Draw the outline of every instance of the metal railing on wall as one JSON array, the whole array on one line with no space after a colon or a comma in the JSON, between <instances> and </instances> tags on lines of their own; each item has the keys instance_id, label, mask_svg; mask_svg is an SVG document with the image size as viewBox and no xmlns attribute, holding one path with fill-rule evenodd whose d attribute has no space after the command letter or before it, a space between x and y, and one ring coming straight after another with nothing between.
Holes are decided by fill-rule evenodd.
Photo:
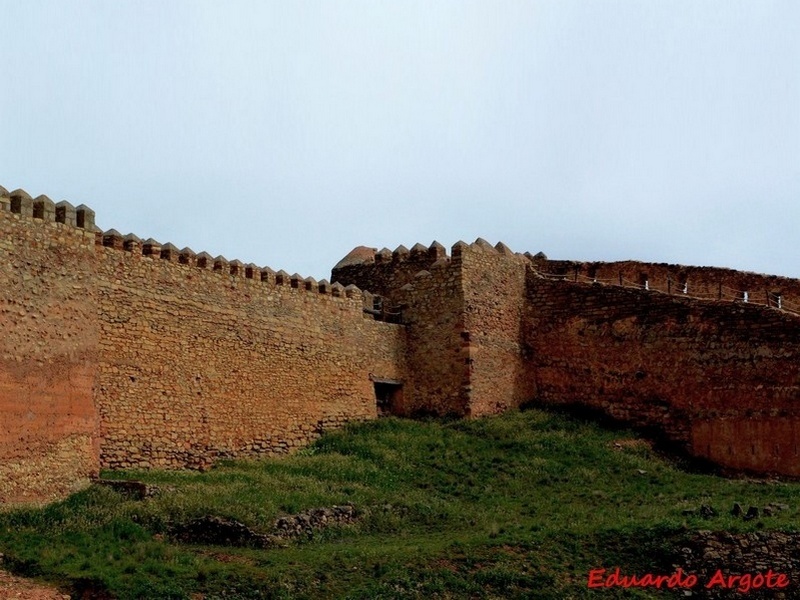
<instances>
[{"instance_id":1,"label":"metal railing on wall","mask_svg":"<svg viewBox=\"0 0 800 600\"><path fill-rule=\"evenodd\" d=\"M782 295L768 290L739 290L719 283L716 292L703 291L692 288L690 282L667 278L666 282L662 281L652 281L645 279L638 283L627 279L621 274L616 278L603 278L576 273L572 274L565 274L538 272L541 276L547 279L604 285L642 290L695 299L736 302L765 306L800 316L800 303L789 301Z\"/></svg>"}]
</instances>

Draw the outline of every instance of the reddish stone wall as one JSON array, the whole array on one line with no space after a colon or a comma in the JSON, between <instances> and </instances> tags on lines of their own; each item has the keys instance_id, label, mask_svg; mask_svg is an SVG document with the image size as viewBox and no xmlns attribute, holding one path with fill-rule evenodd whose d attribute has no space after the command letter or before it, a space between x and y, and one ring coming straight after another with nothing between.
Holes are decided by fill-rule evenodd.
<instances>
[{"instance_id":1,"label":"reddish stone wall","mask_svg":"<svg viewBox=\"0 0 800 600\"><path fill-rule=\"evenodd\" d=\"M40 219L8 212L9 202L2 202L0 209L0 504L48 501L80 488L98 469L98 454L94 444L98 423L92 393L97 357L97 330L95 300L89 285L94 264L94 235L72 225L54 222L55 214L51 212ZM25 208L30 212L32 204L28 196Z\"/></svg>"},{"instance_id":2,"label":"reddish stone wall","mask_svg":"<svg viewBox=\"0 0 800 600\"><path fill-rule=\"evenodd\" d=\"M55 499L86 484L99 467L201 467L221 457L287 452L314 439L323 430L354 419L374 418L377 412L373 377L405 380L405 332L402 326L376 321L362 310L372 297L358 290L221 260L117 234L95 232L92 211L25 195L9 195L0 187L0 504Z\"/></svg>"},{"instance_id":3,"label":"reddish stone wall","mask_svg":"<svg viewBox=\"0 0 800 600\"><path fill-rule=\"evenodd\" d=\"M102 417L102 465L108 468L205 466L221 457L284 452L308 443L324 430L350 420L376 418L375 391L370 376L403 380L404 335L402 326L375 321L363 312L364 302L361 291L327 287L305 290L303 281L276 283L274 272L256 270L253 278L246 278L244 268L236 275L200 267L157 257L143 256L138 246L130 251L101 246L98 300L102 331L100 345L102 352L97 399Z\"/></svg>"},{"instance_id":4,"label":"reddish stone wall","mask_svg":"<svg viewBox=\"0 0 800 600\"><path fill-rule=\"evenodd\" d=\"M537 268L544 273L552 273L564 275L566 279L585 282L596 278L599 282L624 285L630 287L643 287L645 280L650 289L679 295L683 295L684 283L687 296L707 299L742 300L742 292L747 292L750 303L775 306L780 295L783 307L800 314L800 280L715 267L700 267L631 261L607 262L584 262L535 260Z\"/></svg>"},{"instance_id":5,"label":"reddish stone wall","mask_svg":"<svg viewBox=\"0 0 800 600\"><path fill-rule=\"evenodd\" d=\"M661 430L669 439L682 443L690 452L730 467L800 475L795 431L800 425L800 360L800 319L778 311L753 305L687 299L611 286L542 280L531 271L528 280L528 312L525 338L531 356L529 364L536 381L538 398L544 403L579 404L594 407L624 421Z\"/></svg>"}]
</instances>

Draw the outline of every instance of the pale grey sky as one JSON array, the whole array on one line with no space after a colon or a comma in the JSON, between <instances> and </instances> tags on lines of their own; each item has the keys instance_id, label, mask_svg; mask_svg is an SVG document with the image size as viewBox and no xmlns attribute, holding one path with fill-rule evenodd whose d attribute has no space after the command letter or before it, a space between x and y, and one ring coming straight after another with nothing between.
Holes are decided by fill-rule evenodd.
<instances>
[{"instance_id":1,"label":"pale grey sky","mask_svg":"<svg viewBox=\"0 0 800 600\"><path fill-rule=\"evenodd\" d=\"M0 0L4 33L0 51L0 185L95 208L99 226L308 276L328 277L330 268L355 245L388 246L472 241L479 236L508 244L514 251L543 251L551 257L596 260L632 259L721 266L800 277L800 3L793 1L417 1L156 1Z\"/></svg>"}]
</instances>

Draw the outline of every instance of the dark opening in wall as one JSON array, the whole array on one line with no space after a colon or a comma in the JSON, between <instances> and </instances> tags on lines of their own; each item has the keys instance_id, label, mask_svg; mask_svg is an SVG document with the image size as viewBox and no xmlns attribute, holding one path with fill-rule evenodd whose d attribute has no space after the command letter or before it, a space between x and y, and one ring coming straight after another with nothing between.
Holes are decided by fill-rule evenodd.
<instances>
[{"instance_id":1,"label":"dark opening in wall","mask_svg":"<svg viewBox=\"0 0 800 600\"><path fill-rule=\"evenodd\" d=\"M402 401L402 383L397 381L373 378L377 407L378 416L388 416L400 414Z\"/></svg>"}]
</instances>

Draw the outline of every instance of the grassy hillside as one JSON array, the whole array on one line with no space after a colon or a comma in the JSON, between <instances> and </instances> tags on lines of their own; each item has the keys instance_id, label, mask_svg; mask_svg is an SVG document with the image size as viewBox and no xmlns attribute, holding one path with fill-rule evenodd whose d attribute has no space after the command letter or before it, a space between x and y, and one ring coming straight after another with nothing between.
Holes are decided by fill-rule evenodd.
<instances>
[{"instance_id":1,"label":"grassy hillside","mask_svg":"<svg viewBox=\"0 0 800 600\"><path fill-rule=\"evenodd\" d=\"M137 501L110 489L95 487L44 509L0 514L0 551L13 571L61 583L67 589L93 589L121 599L148 598L543 598L665 598L665 593L613 589L602 592L586 589L590 569L619 566L631 573L671 573L681 538L696 529L748 530L758 527L792 529L800 502L800 484L747 482L684 472L656 455L631 432L610 430L563 415L531 410L488 419L440 423L388 419L357 425L326 436L300 454L284 459L225 463L205 473L166 472L106 473L106 477L139 479L157 485L162 491L155 497ZM178 527L206 514L234 519L257 531L269 532L276 518L314 508L352 503L359 516L356 523L323 528L273 549L189 544L176 541L172 533ZM746 506L780 502L792 507L772 517L745 522L728 514L737 500ZM719 515L707 520L697 514L683 515L703 504L714 506Z\"/></svg>"}]
</instances>

